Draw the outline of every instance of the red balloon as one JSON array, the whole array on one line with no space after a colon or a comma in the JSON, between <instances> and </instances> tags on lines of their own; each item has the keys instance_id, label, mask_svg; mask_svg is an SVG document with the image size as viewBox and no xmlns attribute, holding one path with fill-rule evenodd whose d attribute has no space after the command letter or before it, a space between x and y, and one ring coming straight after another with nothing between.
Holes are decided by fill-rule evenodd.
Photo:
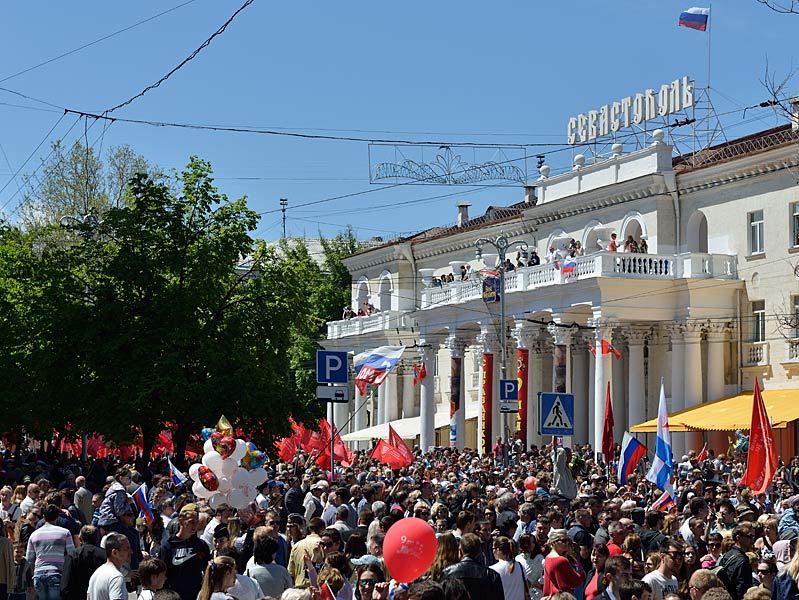
<instances>
[{"instance_id":1,"label":"red balloon","mask_svg":"<svg viewBox=\"0 0 799 600\"><path fill-rule=\"evenodd\" d=\"M428 523L418 518L405 518L398 521L390 527L384 539L383 552L385 563L391 577L401 583L408 583L414 581L428 570L434 560L437 550L437 540L434 531Z\"/></svg>"},{"instance_id":2,"label":"red balloon","mask_svg":"<svg viewBox=\"0 0 799 600\"><path fill-rule=\"evenodd\" d=\"M530 475L525 479L524 484L526 490L530 490L532 491L536 490L537 486L536 484L536 480L534 476Z\"/></svg>"}]
</instances>

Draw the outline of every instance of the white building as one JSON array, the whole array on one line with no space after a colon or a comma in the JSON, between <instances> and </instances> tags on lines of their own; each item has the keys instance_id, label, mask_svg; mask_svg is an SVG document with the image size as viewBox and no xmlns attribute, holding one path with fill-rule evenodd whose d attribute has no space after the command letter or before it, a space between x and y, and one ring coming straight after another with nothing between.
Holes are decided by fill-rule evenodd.
<instances>
[{"instance_id":1,"label":"white building","mask_svg":"<svg viewBox=\"0 0 799 600\"><path fill-rule=\"evenodd\" d=\"M510 207L489 209L484 217L468 218L468 205L460 204L459 226L436 228L359 253L344 261L353 276L353 305L369 302L381 310L376 315L329 323L326 348L359 352L381 345L408 344L401 366L376 391L340 407L335 420L340 424L358 406L344 439L366 439L383 431L388 421L407 439L418 435L421 446L450 445L450 410L453 445L484 450L503 433L499 412L500 336L507 336L508 378L516 377L519 365L527 368L519 427L529 444L540 444L537 393L557 391L575 394L574 443L591 443L600 448L607 383L611 382L616 442L625 430L656 417L661 377L671 413L729 397L703 413L686 411L670 418L675 456L702 446L704 435L716 449L726 450L728 431L675 433L685 424L702 429L748 426L754 377L759 378L782 453L797 454L794 418L799 417L799 391L793 377L799 373L799 322L799 137L789 124L710 149L695 157L674 157L660 130L652 134L651 146L627 154L616 144L612 158L589 164L578 154L570 171L553 177L544 166L539 179L527 186L524 201ZM541 265L506 272L505 323L500 322L500 304L484 304L478 271L495 266L496 254L484 243L482 262L475 257L476 240L500 236L525 242L541 256ZM564 275L562 255L571 238L583 244L573 275ZM648 254L623 252L623 242L629 235L648 244ZM429 377L414 387L412 364L423 360ZM621 359L600 352L605 339L621 352ZM551 246L560 251L558 265L544 260ZM606 251L612 232L618 234L619 252ZM452 272L453 283L433 285L434 278ZM460 282L461 265L470 264L473 276ZM507 256L515 262L516 246L512 244ZM511 418L511 435L518 427Z\"/></svg>"}]
</instances>

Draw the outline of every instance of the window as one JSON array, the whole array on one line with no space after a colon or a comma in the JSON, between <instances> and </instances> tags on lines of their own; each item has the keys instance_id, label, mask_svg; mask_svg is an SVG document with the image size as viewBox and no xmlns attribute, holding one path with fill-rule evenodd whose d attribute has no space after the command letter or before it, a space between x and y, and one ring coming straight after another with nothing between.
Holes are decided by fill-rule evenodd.
<instances>
[{"instance_id":1,"label":"window","mask_svg":"<svg viewBox=\"0 0 799 600\"><path fill-rule=\"evenodd\" d=\"M751 302L752 317L752 342L763 342L766 340L765 327L766 325L765 302L764 300Z\"/></svg>"},{"instance_id":2,"label":"window","mask_svg":"<svg viewBox=\"0 0 799 600\"><path fill-rule=\"evenodd\" d=\"M749 254L752 255L760 254L764 253L764 234L763 211L759 210L749 213L748 217L749 221Z\"/></svg>"},{"instance_id":3,"label":"window","mask_svg":"<svg viewBox=\"0 0 799 600\"><path fill-rule=\"evenodd\" d=\"M799 338L799 295L792 297L793 316L792 323L792 338Z\"/></svg>"},{"instance_id":4,"label":"window","mask_svg":"<svg viewBox=\"0 0 799 600\"><path fill-rule=\"evenodd\" d=\"M795 202L790 204L791 216L791 226L789 244L795 247L799 247L799 202Z\"/></svg>"}]
</instances>

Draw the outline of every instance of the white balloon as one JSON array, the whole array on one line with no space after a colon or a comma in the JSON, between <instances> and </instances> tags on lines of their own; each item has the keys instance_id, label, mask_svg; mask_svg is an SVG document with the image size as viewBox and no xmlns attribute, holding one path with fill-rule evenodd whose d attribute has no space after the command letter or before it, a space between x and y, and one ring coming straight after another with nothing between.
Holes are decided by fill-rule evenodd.
<instances>
[{"instance_id":1,"label":"white balloon","mask_svg":"<svg viewBox=\"0 0 799 600\"><path fill-rule=\"evenodd\" d=\"M201 464L197 463L190 465L188 473L191 479L197 481L199 476L198 472L201 465Z\"/></svg>"},{"instance_id":2,"label":"white balloon","mask_svg":"<svg viewBox=\"0 0 799 600\"><path fill-rule=\"evenodd\" d=\"M245 442L240 439L236 439L236 447L232 454L230 458L234 459L237 463L244 457L246 453L248 448Z\"/></svg>"},{"instance_id":3,"label":"white balloon","mask_svg":"<svg viewBox=\"0 0 799 600\"><path fill-rule=\"evenodd\" d=\"M218 487L217 491L223 494L228 493L232 489L231 480L227 477L221 475L218 479Z\"/></svg>"},{"instance_id":4,"label":"white balloon","mask_svg":"<svg viewBox=\"0 0 799 600\"><path fill-rule=\"evenodd\" d=\"M227 496L228 502L233 507L238 509L246 507L249 504L250 500L246 495L237 489L233 489Z\"/></svg>"},{"instance_id":5,"label":"white balloon","mask_svg":"<svg viewBox=\"0 0 799 600\"><path fill-rule=\"evenodd\" d=\"M211 508L217 509L219 505L224 504L227 498L225 494L216 492L218 493L214 493L208 497L208 503Z\"/></svg>"},{"instance_id":6,"label":"white balloon","mask_svg":"<svg viewBox=\"0 0 799 600\"><path fill-rule=\"evenodd\" d=\"M238 467L232 477L232 486L235 488L245 487L249 485L250 478L248 472L243 468Z\"/></svg>"},{"instance_id":7,"label":"white balloon","mask_svg":"<svg viewBox=\"0 0 799 600\"><path fill-rule=\"evenodd\" d=\"M195 496L199 498L206 498L212 493L204 487L199 481L195 481L192 487L192 490Z\"/></svg>"},{"instance_id":8,"label":"white balloon","mask_svg":"<svg viewBox=\"0 0 799 600\"><path fill-rule=\"evenodd\" d=\"M258 468L253 470L249 472L250 485L256 488L267 480L268 476L266 471L262 468Z\"/></svg>"},{"instance_id":9,"label":"white balloon","mask_svg":"<svg viewBox=\"0 0 799 600\"><path fill-rule=\"evenodd\" d=\"M205 441L203 447L204 453L207 453L213 451L214 449L212 440L209 437L209 439Z\"/></svg>"},{"instance_id":10,"label":"white balloon","mask_svg":"<svg viewBox=\"0 0 799 600\"><path fill-rule=\"evenodd\" d=\"M203 457L202 461L204 465L208 467L217 475L221 472L223 465L224 460L221 455L217 452L212 450L211 452L207 452Z\"/></svg>"},{"instance_id":11,"label":"white balloon","mask_svg":"<svg viewBox=\"0 0 799 600\"><path fill-rule=\"evenodd\" d=\"M232 456L223 460L222 466L220 470L220 474L228 477L232 477L235 473L238 468L238 461L233 459Z\"/></svg>"}]
</instances>

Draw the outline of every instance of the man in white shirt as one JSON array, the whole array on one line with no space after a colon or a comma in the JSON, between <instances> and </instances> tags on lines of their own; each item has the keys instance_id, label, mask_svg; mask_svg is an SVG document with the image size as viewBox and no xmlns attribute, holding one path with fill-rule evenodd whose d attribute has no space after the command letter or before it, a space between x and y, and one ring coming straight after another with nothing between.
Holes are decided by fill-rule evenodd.
<instances>
[{"instance_id":1,"label":"man in white shirt","mask_svg":"<svg viewBox=\"0 0 799 600\"><path fill-rule=\"evenodd\" d=\"M684 548L682 543L671 539L668 539L663 541L660 547L661 562L659 567L645 576L642 580L652 586L652 600L662 600L669 593L678 593L679 584L677 579L675 573L679 572L684 560Z\"/></svg>"},{"instance_id":2,"label":"man in white shirt","mask_svg":"<svg viewBox=\"0 0 799 600\"><path fill-rule=\"evenodd\" d=\"M37 484L31 483L27 489L27 495L20 504L20 508L22 512L22 514L26 514L33 506L35 502L39 500L41 496L41 492L40 488Z\"/></svg>"},{"instance_id":3,"label":"man in white shirt","mask_svg":"<svg viewBox=\"0 0 799 600\"><path fill-rule=\"evenodd\" d=\"M121 571L122 566L130 562L132 552L130 543L125 535L118 533L110 533L105 538L105 549L107 561L93 573L90 579L87 594L87 600L128 600L128 594L125 583L125 577Z\"/></svg>"},{"instance_id":4,"label":"man in white shirt","mask_svg":"<svg viewBox=\"0 0 799 600\"><path fill-rule=\"evenodd\" d=\"M230 506L226 504L220 504L217 508L214 517L209 521L200 537L207 544L209 548L213 548L214 532L219 525L226 525L230 517L233 515L234 509Z\"/></svg>"}]
</instances>

